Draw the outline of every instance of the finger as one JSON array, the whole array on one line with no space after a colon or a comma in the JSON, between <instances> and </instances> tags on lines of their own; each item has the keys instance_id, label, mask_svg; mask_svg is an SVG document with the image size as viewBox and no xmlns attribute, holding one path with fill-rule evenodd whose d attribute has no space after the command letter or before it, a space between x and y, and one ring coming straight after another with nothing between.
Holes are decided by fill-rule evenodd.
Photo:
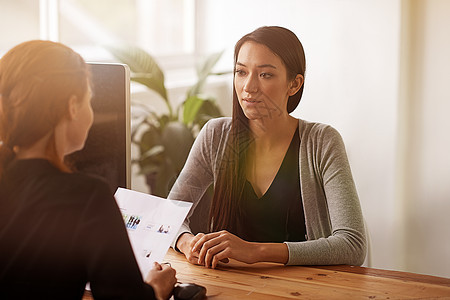
<instances>
[{"instance_id":1,"label":"finger","mask_svg":"<svg viewBox=\"0 0 450 300\"><path fill-rule=\"evenodd\" d=\"M214 255L212 258L210 267L214 269L217 267L218 263L223 261L227 262L229 261L228 257L230 256L230 249L226 247L221 251Z\"/></svg>"},{"instance_id":2,"label":"finger","mask_svg":"<svg viewBox=\"0 0 450 300\"><path fill-rule=\"evenodd\" d=\"M192 252L191 251L190 256L194 258L198 258L200 253L199 251L195 251L197 252Z\"/></svg>"},{"instance_id":3,"label":"finger","mask_svg":"<svg viewBox=\"0 0 450 300\"><path fill-rule=\"evenodd\" d=\"M204 234L201 236L199 236L198 240L197 238L194 244L193 242L192 251L194 252L199 251L199 250L202 246L204 242L208 240L210 238L210 234Z\"/></svg>"},{"instance_id":4,"label":"finger","mask_svg":"<svg viewBox=\"0 0 450 300\"><path fill-rule=\"evenodd\" d=\"M220 244L221 240L220 237L216 237L204 243L201 248L198 257L198 263L200 264L204 264L205 258L206 255L210 248Z\"/></svg>"},{"instance_id":5,"label":"finger","mask_svg":"<svg viewBox=\"0 0 450 300\"><path fill-rule=\"evenodd\" d=\"M199 252L193 252L195 253L190 253L189 258L188 256L188 261L193 264L198 264L198 262Z\"/></svg>"},{"instance_id":6,"label":"finger","mask_svg":"<svg viewBox=\"0 0 450 300\"><path fill-rule=\"evenodd\" d=\"M189 245L190 251L193 251L193 249L196 243L204 236L206 235L203 233L199 233L196 235L190 240Z\"/></svg>"},{"instance_id":7,"label":"finger","mask_svg":"<svg viewBox=\"0 0 450 300\"><path fill-rule=\"evenodd\" d=\"M191 244L195 244L198 240L204 236L206 235L203 233L199 233L193 237L190 242Z\"/></svg>"},{"instance_id":8,"label":"finger","mask_svg":"<svg viewBox=\"0 0 450 300\"><path fill-rule=\"evenodd\" d=\"M199 251L200 248L202 248L203 244L207 241L214 238L219 236L221 234L218 232L213 232L215 233L210 233L203 236L197 241L192 249L193 252L198 251Z\"/></svg>"},{"instance_id":9,"label":"finger","mask_svg":"<svg viewBox=\"0 0 450 300\"><path fill-rule=\"evenodd\" d=\"M162 270L162 266L157 262L154 262L153 265L153 269L156 270Z\"/></svg>"},{"instance_id":10,"label":"finger","mask_svg":"<svg viewBox=\"0 0 450 300\"><path fill-rule=\"evenodd\" d=\"M227 248L227 244L225 243L219 243L209 248L206 252L206 254L204 258L204 264L207 268L208 267L212 266L213 261L216 255L217 255L223 251ZM222 256L220 257L225 258L227 257L222 255Z\"/></svg>"},{"instance_id":11,"label":"finger","mask_svg":"<svg viewBox=\"0 0 450 300\"><path fill-rule=\"evenodd\" d=\"M167 265L162 271L163 272L169 273L173 275L171 276L175 276L176 274L176 270L170 266Z\"/></svg>"},{"instance_id":12,"label":"finger","mask_svg":"<svg viewBox=\"0 0 450 300\"><path fill-rule=\"evenodd\" d=\"M165 262L160 264L162 270L164 270L170 268L171 268L171 264L169 262Z\"/></svg>"},{"instance_id":13,"label":"finger","mask_svg":"<svg viewBox=\"0 0 450 300\"><path fill-rule=\"evenodd\" d=\"M209 234L209 240L205 241L201 247L199 255L199 264L204 264L204 261L207 251L211 248L221 243L225 242L230 238L230 234L226 231L222 231L213 233L214 234Z\"/></svg>"},{"instance_id":14,"label":"finger","mask_svg":"<svg viewBox=\"0 0 450 300\"><path fill-rule=\"evenodd\" d=\"M176 270L170 266L168 265L163 265L162 267L164 268L160 271L162 274L166 274L163 276L168 276L165 278L174 278L176 274Z\"/></svg>"},{"instance_id":15,"label":"finger","mask_svg":"<svg viewBox=\"0 0 450 300\"><path fill-rule=\"evenodd\" d=\"M211 263L211 267L214 269L215 269L219 261L221 262L228 263L229 261L229 257L231 256L231 252L230 248L226 247L221 251L215 255L214 256Z\"/></svg>"},{"instance_id":16,"label":"finger","mask_svg":"<svg viewBox=\"0 0 450 300\"><path fill-rule=\"evenodd\" d=\"M199 265L198 261L198 257L190 257L189 259L188 257L188 262L195 265Z\"/></svg>"}]
</instances>

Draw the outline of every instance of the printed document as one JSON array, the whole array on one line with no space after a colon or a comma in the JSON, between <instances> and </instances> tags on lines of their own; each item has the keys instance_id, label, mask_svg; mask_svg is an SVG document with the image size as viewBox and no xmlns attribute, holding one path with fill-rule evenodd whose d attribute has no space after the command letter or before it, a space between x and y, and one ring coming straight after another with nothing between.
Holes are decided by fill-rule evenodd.
<instances>
[{"instance_id":1,"label":"printed document","mask_svg":"<svg viewBox=\"0 0 450 300\"><path fill-rule=\"evenodd\" d=\"M118 188L115 194L116 201L121 211L133 249L136 258L143 276L145 277L149 270L152 268L153 262L162 262L171 244L179 230L193 203L181 201L170 200L151 195L122 188Z\"/></svg>"}]
</instances>

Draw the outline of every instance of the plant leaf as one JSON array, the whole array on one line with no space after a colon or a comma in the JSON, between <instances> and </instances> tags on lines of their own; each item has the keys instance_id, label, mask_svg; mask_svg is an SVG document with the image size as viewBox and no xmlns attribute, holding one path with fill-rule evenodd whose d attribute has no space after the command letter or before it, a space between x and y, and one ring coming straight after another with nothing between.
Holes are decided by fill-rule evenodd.
<instances>
[{"instance_id":1,"label":"plant leaf","mask_svg":"<svg viewBox=\"0 0 450 300\"><path fill-rule=\"evenodd\" d=\"M152 77L148 76L142 76L142 74L138 75L140 76L132 76L131 79L132 80L141 84L145 85L145 86L159 94L167 104L169 100L168 99L167 92L164 86L164 85L165 84L158 80L156 80Z\"/></svg>"},{"instance_id":2,"label":"plant leaf","mask_svg":"<svg viewBox=\"0 0 450 300\"><path fill-rule=\"evenodd\" d=\"M192 133L183 123L176 121L167 124L163 131L161 136L165 151L166 156L172 163L174 167L176 174L179 174L186 160L192 146L194 138Z\"/></svg>"},{"instance_id":3,"label":"plant leaf","mask_svg":"<svg viewBox=\"0 0 450 300\"><path fill-rule=\"evenodd\" d=\"M162 145L162 141L159 132L154 127L150 127L143 133L142 134L139 145L141 156L146 156L145 153L146 153L155 147L155 146Z\"/></svg>"},{"instance_id":4,"label":"plant leaf","mask_svg":"<svg viewBox=\"0 0 450 300\"><path fill-rule=\"evenodd\" d=\"M158 93L166 102L168 101L167 92L164 83L164 75L161 69L152 56L144 50L135 46L106 46L105 48L115 57L120 61L128 65L132 73L131 75L131 79L144 85Z\"/></svg>"},{"instance_id":5,"label":"plant leaf","mask_svg":"<svg viewBox=\"0 0 450 300\"><path fill-rule=\"evenodd\" d=\"M164 167L165 158L164 151L164 147L161 145L157 145L142 155L137 162L140 168L139 174L145 175L153 173L157 173L161 171Z\"/></svg>"},{"instance_id":6,"label":"plant leaf","mask_svg":"<svg viewBox=\"0 0 450 300\"><path fill-rule=\"evenodd\" d=\"M205 99L202 101L202 105L198 111L193 121L193 123L199 125L201 129L201 127L203 127L206 122L210 119L219 117L223 115L220 109L217 105L215 101L211 99Z\"/></svg>"},{"instance_id":7,"label":"plant leaf","mask_svg":"<svg viewBox=\"0 0 450 300\"><path fill-rule=\"evenodd\" d=\"M156 175L156 181L154 185L154 189L150 192L154 195L165 198L167 197L170 190L176 178L177 174L177 173L174 169L171 162L167 159L166 159L164 164L162 165L160 170L159 171Z\"/></svg>"},{"instance_id":8,"label":"plant leaf","mask_svg":"<svg viewBox=\"0 0 450 300\"><path fill-rule=\"evenodd\" d=\"M183 115L183 120L184 124L188 125L196 119L198 111L199 111L203 104L203 99L202 99L195 95L194 95L192 96L191 96L186 100L184 104Z\"/></svg>"},{"instance_id":9,"label":"plant leaf","mask_svg":"<svg viewBox=\"0 0 450 300\"><path fill-rule=\"evenodd\" d=\"M188 98L191 96L199 94L202 90L207 78L211 73L211 71L218 61L222 55L224 51L220 51L222 52L214 53L207 57L203 64L197 66L197 73L198 79L197 83L193 86L191 88L188 93Z\"/></svg>"},{"instance_id":10,"label":"plant leaf","mask_svg":"<svg viewBox=\"0 0 450 300\"><path fill-rule=\"evenodd\" d=\"M163 145L156 145L152 147L147 151L143 153L142 152L141 158L142 160L145 159L152 157L154 157L163 153L164 153L164 149L165 150Z\"/></svg>"},{"instance_id":11,"label":"plant leaf","mask_svg":"<svg viewBox=\"0 0 450 300\"><path fill-rule=\"evenodd\" d=\"M219 51L221 52L214 53L208 56L204 62L198 67L197 68L197 74L199 78L204 78L208 77L211 73L211 71L216 64L218 62L224 51Z\"/></svg>"}]
</instances>

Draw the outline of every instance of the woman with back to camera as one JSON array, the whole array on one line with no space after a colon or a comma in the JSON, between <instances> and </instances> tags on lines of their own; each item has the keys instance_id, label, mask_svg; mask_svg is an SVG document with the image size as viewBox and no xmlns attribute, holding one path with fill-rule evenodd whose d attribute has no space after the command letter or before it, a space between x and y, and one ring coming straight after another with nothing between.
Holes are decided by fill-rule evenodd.
<instances>
[{"instance_id":1,"label":"woman with back to camera","mask_svg":"<svg viewBox=\"0 0 450 300\"><path fill-rule=\"evenodd\" d=\"M94 299L168 299L176 281L174 268L156 263L144 282L133 253L121 214L106 182L98 178L71 172L64 162L64 157L73 152L82 149L93 121L91 104L90 73L87 65L78 53L61 44L48 41L29 41L14 47L0 59L0 291L0 299L81 299L87 282L89 282Z\"/></svg>"},{"instance_id":2,"label":"woman with back to camera","mask_svg":"<svg viewBox=\"0 0 450 300\"><path fill-rule=\"evenodd\" d=\"M305 57L302 45L294 33L286 28L271 26L259 28L241 38L235 46L234 59L233 110L231 118L222 118L210 120L201 131L192 148L186 163L168 198L194 202L194 208L208 187L214 183L214 195L212 200L208 225L209 232L193 235L189 228L189 214L172 246L183 253L189 262L215 268L219 261L226 262L231 258L247 263L270 262L295 265L362 264L365 258L366 242L362 212L342 139L338 132L330 126L294 118L289 115L297 106L303 93L305 70Z\"/></svg>"}]
</instances>

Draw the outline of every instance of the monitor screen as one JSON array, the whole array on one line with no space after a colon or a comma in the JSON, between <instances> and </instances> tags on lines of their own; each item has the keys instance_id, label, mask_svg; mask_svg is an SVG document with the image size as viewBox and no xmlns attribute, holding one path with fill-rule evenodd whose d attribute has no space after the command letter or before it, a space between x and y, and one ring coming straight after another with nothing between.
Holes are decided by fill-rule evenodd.
<instances>
[{"instance_id":1,"label":"monitor screen","mask_svg":"<svg viewBox=\"0 0 450 300\"><path fill-rule=\"evenodd\" d=\"M67 161L78 171L93 174L103 177L109 184L114 193L118 187L131 188L130 143L130 75L128 66L120 64L94 63L89 63L92 74L92 88L93 96L91 101L94 114L94 123L89 133L84 149L74 153L67 157Z\"/></svg>"}]
</instances>

